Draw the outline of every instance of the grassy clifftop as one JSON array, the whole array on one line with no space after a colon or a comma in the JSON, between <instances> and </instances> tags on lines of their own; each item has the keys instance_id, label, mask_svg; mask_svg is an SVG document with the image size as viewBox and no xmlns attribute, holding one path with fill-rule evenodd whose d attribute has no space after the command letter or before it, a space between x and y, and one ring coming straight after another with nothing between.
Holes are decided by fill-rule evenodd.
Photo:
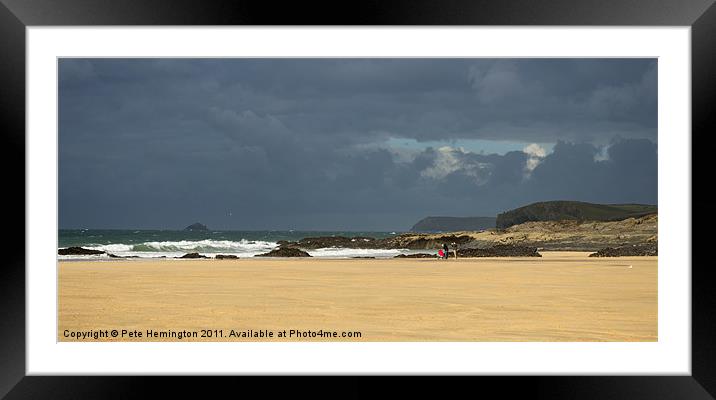
<instances>
[{"instance_id":1,"label":"grassy clifftop","mask_svg":"<svg viewBox=\"0 0 716 400\"><path fill-rule=\"evenodd\" d=\"M532 221L560 221L565 220L588 221L618 221L630 218L636 218L647 215L657 213L657 206L653 205L633 204L611 204L607 205L573 201L551 201L535 203L499 214L496 221L496 228L505 229L511 226Z\"/></svg>"}]
</instances>

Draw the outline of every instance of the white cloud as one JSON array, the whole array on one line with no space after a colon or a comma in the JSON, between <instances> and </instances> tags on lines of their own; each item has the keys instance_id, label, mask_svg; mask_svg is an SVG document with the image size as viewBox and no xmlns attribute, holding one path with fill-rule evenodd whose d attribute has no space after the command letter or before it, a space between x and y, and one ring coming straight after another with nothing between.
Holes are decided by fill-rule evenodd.
<instances>
[{"instance_id":1,"label":"white cloud","mask_svg":"<svg viewBox=\"0 0 716 400\"><path fill-rule=\"evenodd\" d=\"M523 151L533 157L542 158L546 157L546 150L542 147L536 143L532 143L527 146L523 149Z\"/></svg>"},{"instance_id":2,"label":"white cloud","mask_svg":"<svg viewBox=\"0 0 716 400\"><path fill-rule=\"evenodd\" d=\"M490 165L472 160L468 157L471 153L462 148L455 148L448 146L444 146L437 149L435 160L431 166L421 171L420 176L437 180L442 179L450 174L458 171L465 175L475 178L475 183L480 184L485 183L487 177L485 171L489 169Z\"/></svg>"},{"instance_id":3,"label":"white cloud","mask_svg":"<svg viewBox=\"0 0 716 400\"><path fill-rule=\"evenodd\" d=\"M529 178L532 172L542 161L546 156L546 150L542 147L536 143L532 143L527 146L523 149L523 152L529 155L525 165L525 178Z\"/></svg>"}]
</instances>

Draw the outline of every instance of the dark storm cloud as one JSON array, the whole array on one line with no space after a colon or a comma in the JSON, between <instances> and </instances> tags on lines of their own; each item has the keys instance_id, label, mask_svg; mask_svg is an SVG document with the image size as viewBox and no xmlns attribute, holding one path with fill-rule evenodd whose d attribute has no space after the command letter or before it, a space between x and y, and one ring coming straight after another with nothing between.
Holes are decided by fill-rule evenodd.
<instances>
[{"instance_id":1,"label":"dark storm cloud","mask_svg":"<svg viewBox=\"0 0 716 400\"><path fill-rule=\"evenodd\" d=\"M656 202L656 60L614 60L358 59L230 59L226 60L64 59L59 62L60 225L64 227L180 227L197 219L219 229L405 229L424 215L488 215L533 201L563 199L608 202ZM556 143L552 153L546 154L539 147L502 154L480 154L451 146L449 141L474 139L534 143ZM392 148L387 139L414 139L415 143L443 141L445 146Z\"/></svg>"}]
</instances>

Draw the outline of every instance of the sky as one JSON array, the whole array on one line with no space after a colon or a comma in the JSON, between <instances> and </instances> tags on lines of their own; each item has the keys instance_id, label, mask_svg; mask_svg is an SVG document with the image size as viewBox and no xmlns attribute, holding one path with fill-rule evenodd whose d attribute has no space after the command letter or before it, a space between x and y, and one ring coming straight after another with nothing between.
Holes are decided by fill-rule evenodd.
<instances>
[{"instance_id":1,"label":"sky","mask_svg":"<svg viewBox=\"0 0 716 400\"><path fill-rule=\"evenodd\" d=\"M537 201L573 200L603 203L657 203L657 61L653 59L361 59L353 58L335 59L87 59L59 59L59 228L134 229L180 229L198 220L213 229L256 230L328 230L383 231L406 230L425 216L490 216Z\"/></svg>"}]
</instances>

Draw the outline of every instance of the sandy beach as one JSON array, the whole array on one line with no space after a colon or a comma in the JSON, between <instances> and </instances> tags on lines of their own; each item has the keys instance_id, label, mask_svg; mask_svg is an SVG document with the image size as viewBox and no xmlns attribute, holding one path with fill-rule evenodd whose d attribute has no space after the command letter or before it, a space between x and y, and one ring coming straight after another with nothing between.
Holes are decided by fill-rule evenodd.
<instances>
[{"instance_id":1,"label":"sandy beach","mask_svg":"<svg viewBox=\"0 0 716 400\"><path fill-rule=\"evenodd\" d=\"M542 258L481 258L452 260L414 259L315 259L158 260L59 261L58 341L65 341L407 341L657 341L657 257L590 258L582 252L544 252ZM310 336L319 331L332 332L330 337ZM296 330L298 336L278 337L281 332L289 333ZM254 338L260 332L271 337Z\"/></svg>"}]
</instances>

